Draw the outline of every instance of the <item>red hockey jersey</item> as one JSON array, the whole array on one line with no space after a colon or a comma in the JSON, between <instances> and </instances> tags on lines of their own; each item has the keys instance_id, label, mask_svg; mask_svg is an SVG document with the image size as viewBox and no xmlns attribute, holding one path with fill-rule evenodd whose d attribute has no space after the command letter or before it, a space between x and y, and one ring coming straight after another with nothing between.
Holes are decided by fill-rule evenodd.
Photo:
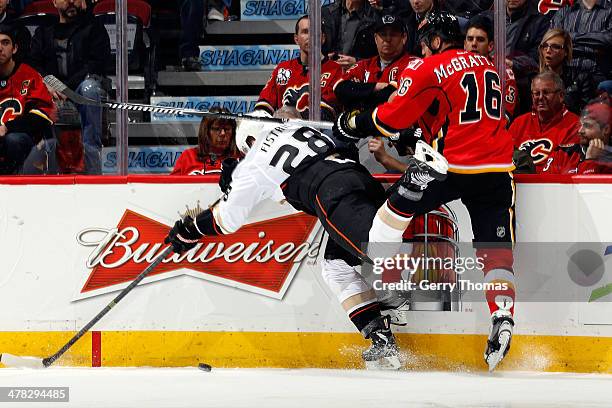
<instances>
[{"instance_id":1,"label":"red hockey jersey","mask_svg":"<svg viewBox=\"0 0 612 408\"><path fill-rule=\"evenodd\" d=\"M422 130L425 140L445 156L449 163L449 171L459 173L505 172L515 169L512 160L512 140L505 130L505 122L500 107L500 103L502 96L500 79L492 62L486 57L467 51L456 49L451 49L424 59L413 59L401 75L397 94L391 101L376 108L373 114L374 124L384 136L394 136L400 131L417 123Z\"/></svg>"},{"instance_id":2,"label":"red hockey jersey","mask_svg":"<svg viewBox=\"0 0 612 408\"><path fill-rule=\"evenodd\" d=\"M400 75L411 60L417 58L404 52L399 58L397 58L382 69L379 56L374 57L360 61L346 72L343 76L342 80L350 80L363 83L377 83L375 82L389 83L397 88L398 80Z\"/></svg>"},{"instance_id":3,"label":"red hockey jersey","mask_svg":"<svg viewBox=\"0 0 612 408\"><path fill-rule=\"evenodd\" d=\"M578 174L582 175L595 174L608 174L612 173L612 164L600 162L596 160L589 159L585 159L586 150L580 144L576 144L566 147L561 147L551 154L543 171L546 174Z\"/></svg>"},{"instance_id":4,"label":"red hockey jersey","mask_svg":"<svg viewBox=\"0 0 612 408\"><path fill-rule=\"evenodd\" d=\"M260 94L254 109L263 109L272 114L281 107L286 105L294 107L306 117L309 106L309 76L307 67L297 58L288 61L280 62L273 71L270 78ZM321 69L321 104L322 116L333 119L336 115L337 100L333 91L334 85L342 79L342 69L339 64L328 59L323 59Z\"/></svg>"},{"instance_id":5,"label":"red hockey jersey","mask_svg":"<svg viewBox=\"0 0 612 408\"><path fill-rule=\"evenodd\" d=\"M542 127L535 112L526 113L516 118L510 127L509 131L514 141L515 148L528 152L536 167L536 172L541 173L547 171L550 164L550 155L554 152L561 146L569 146L575 144L579 144L578 130L580 125L578 116L564 108L561 112L547 124Z\"/></svg>"},{"instance_id":6,"label":"red hockey jersey","mask_svg":"<svg viewBox=\"0 0 612 408\"><path fill-rule=\"evenodd\" d=\"M52 124L55 117L55 106L40 74L30 66L22 63L16 65L12 74L7 78L0 78L0 124L5 125L10 132L24 132L30 134L37 141L40 137L40 124Z\"/></svg>"},{"instance_id":7,"label":"red hockey jersey","mask_svg":"<svg viewBox=\"0 0 612 408\"><path fill-rule=\"evenodd\" d=\"M193 147L185 150L178 158L173 169L170 174L173 175L198 175L220 173L222 161L228 157L224 156L217 156L214 161L209 157L203 162L199 160L198 155L197 148Z\"/></svg>"}]
</instances>

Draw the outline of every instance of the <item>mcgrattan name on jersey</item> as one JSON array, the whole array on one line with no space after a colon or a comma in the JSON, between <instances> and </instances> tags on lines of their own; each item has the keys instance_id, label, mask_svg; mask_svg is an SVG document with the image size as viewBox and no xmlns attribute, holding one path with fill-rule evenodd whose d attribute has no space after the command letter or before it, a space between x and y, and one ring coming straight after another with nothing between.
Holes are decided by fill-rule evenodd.
<instances>
[{"instance_id":1,"label":"mcgrattan name on jersey","mask_svg":"<svg viewBox=\"0 0 612 408\"><path fill-rule=\"evenodd\" d=\"M492 62L486 57L470 53L465 56L460 56L452 58L448 64L440 64L437 68L433 68L439 84L444 79L446 79L455 73L471 68L483 66L494 66Z\"/></svg>"}]
</instances>

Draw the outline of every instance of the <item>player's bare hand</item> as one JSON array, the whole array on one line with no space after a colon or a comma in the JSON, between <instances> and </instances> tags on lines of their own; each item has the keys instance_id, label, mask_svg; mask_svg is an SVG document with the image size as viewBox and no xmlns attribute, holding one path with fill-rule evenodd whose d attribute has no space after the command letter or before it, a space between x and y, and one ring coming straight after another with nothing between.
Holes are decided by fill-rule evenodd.
<instances>
[{"instance_id":1,"label":"player's bare hand","mask_svg":"<svg viewBox=\"0 0 612 408\"><path fill-rule=\"evenodd\" d=\"M8 132L8 130L6 126L4 125L0 125L0 137L4 137Z\"/></svg>"},{"instance_id":2,"label":"player's bare hand","mask_svg":"<svg viewBox=\"0 0 612 408\"><path fill-rule=\"evenodd\" d=\"M351 67L356 64L356 58L353 57L348 55L339 54L337 59L336 62L341 65L344 69L347 69Z\"/></svg>"},{"instance_id":3,"label":"player's bare hand","mask_svg":"<svg viewBox=\"0 0 612 408\"><path fill-rule=\"evenodd\" d=\"M380 0L369 0L369 3L371 7L378 9L382 9L382 5Z\"/></svg>"},{"instance_id":4,"label":"player's bare hand","mask_svg":"<svg viewBox=\"0 0 612 408\"><path fill-rule=\"evenodd\" d=\"M603 155L605 151L605 147L604 142L600 139L592 139L589 143L586 154L586 159L597 159Z\"/></svg>"}]
</instances>

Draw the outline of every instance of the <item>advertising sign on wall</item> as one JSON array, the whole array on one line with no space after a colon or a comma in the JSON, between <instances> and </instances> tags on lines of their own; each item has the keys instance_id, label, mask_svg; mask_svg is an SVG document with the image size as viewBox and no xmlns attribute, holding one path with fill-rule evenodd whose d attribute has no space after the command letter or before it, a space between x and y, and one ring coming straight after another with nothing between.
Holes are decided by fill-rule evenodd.
<instances>
[{"instance_id":1,"label":"advertising sign on wall","mask_svg":"<svg viewBox=\"0 0 612 408\"><path fill-rule=\"evenodd\" d=\"M169 174L181 153L190 146L179 145L181 146L130 146L128 150L128 172L134 174ZM103 174L116 174L117 170L117 155L116 148L112 147L102 148L102 168Z\"/></svg>"},{"instance_id":2,"label":"advertising sign on wall","mask_svg":"<svg viewBox=\"0 0 612 408\"><path fill-rule=\"evenodd\" d=\"M158 96L151 97L151 104L158 106L188 109L195 109L201 111L207 111L213 108L224 108L235 114L245 114L254 110L257 96L188 96L184 97ZM179 115L160 113L151 113L151 121L158 122L199 122L203 117L191 115Z\"/></svg>"},{"instance_id":3,"label":"advertising sign on wall","mask_svg":"<svg viewBox=\"0 0 612 408\"><path fill-rule=\"evenodd\" d=\"M299 57L299 50L297 45L251 45L243 46L237 45L235 46L200 46L200 61L204 71L260 70L273 70L276 65L281 62Z\"/></svg>"},{"instance_id":4,"label":"advertising sign on wall","mask_svg":"<svg viewBox=\"0 0 612 408\"><path fill-rule=\"evenodd\" d=\"M308 13L308 0L241 0L241 20L287 20L296 19L301 16ZM321 0L321 7L335 2L332 0Z\"/></svg>"}]
</instances>

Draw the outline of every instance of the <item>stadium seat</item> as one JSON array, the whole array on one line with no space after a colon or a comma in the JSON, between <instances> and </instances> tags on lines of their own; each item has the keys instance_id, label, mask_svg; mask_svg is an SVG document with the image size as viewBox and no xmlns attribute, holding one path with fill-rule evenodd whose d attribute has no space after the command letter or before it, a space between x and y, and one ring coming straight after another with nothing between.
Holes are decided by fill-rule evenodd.
<instances>
[{"instance_id":1,"label":"stadium seat","mask_svg":"<svg viewBox=\"0 0 612 408\"><path fill-rule=\"evenodd\" d=\"M26 5L21 15L17 20L19 23L28 28L32 37L36 29L40 26L45 26L53 24L57 22L59 18L57 9L56 9L51 0L38 0Z\"/></svg>"},{"instance_id":2,"label":"stadium seat","mask_svg":"<svg viewBox=\"0 0 612 408\"><path fill-rule=\"evenodd\" d=\"M145 94L152 92L156 86L155 67L155 43L150 26L151 18L151 6L146 2L142 0L128 0L127 4L128 12L127 20L128 28L128 70L130 74L143 75L145 80ZM110 38L112 55L116 55L116 37L115 24L116 20L115 11L115 0L102 0L95 5L93 12L95 16L106 28ZM115 74L115 58L112 58L107 65L107 73L111 74Z\"/></svg>"}]
</instances>

